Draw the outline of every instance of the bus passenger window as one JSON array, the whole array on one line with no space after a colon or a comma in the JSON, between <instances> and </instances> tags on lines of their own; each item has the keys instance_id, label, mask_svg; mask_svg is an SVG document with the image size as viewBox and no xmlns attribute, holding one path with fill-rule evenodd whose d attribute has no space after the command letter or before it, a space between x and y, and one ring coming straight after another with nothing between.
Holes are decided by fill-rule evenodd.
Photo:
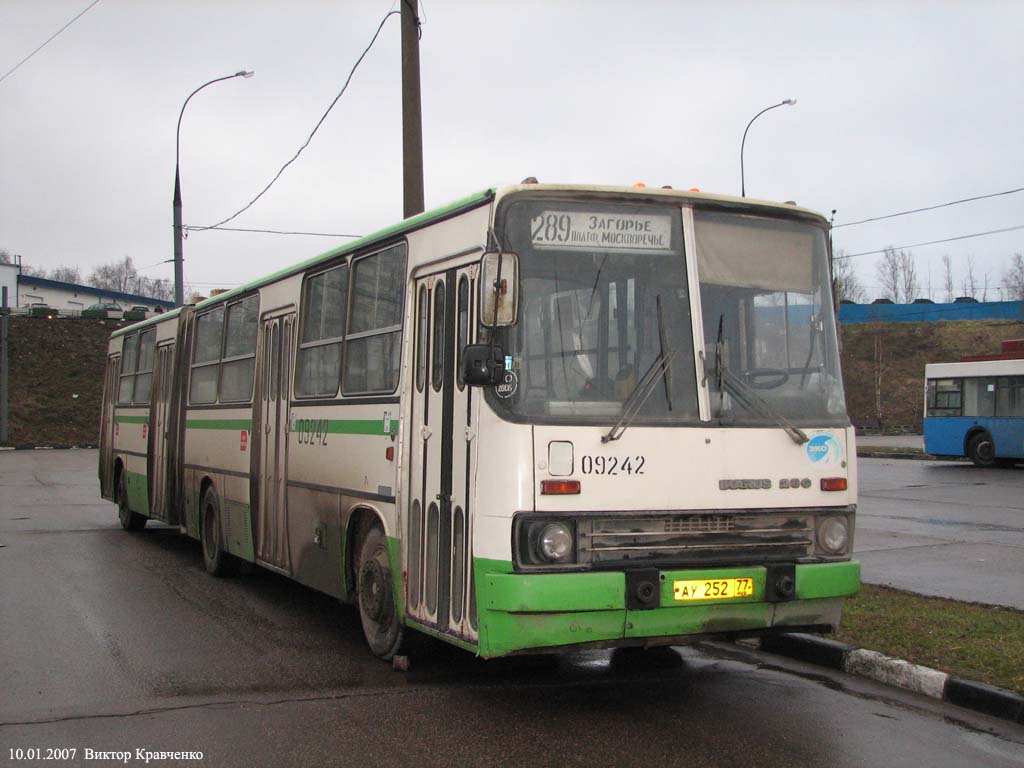
<instances>
[{"instance_id":1,"label":"bus passenger window","mask_svg":"<svg viewBox=\"0 0 1024 768\"><path fill-rule=\"evenodd\" d=\"M134 404L149 405L152 386L152 373L154 361L155 341L155 328L141 333L139 337L139 346L137 370L135 378L134 393L132 399Z\"/></svg>"},{"instance_id":2,"label":"bus passenger window","mask_svg":"<svg viewBox=\"0 0 1024 768\"><path fill-rule=\"evenodd\" d=\"M397 388L400 369L402 311L406 280L406 248L404 243L356 260L353 267L352 294L344 362L343 394L391 393Z\"/></svg>"},{"instance_id":3,"label":"bus passenger window","mask_svg":"<svg viewBox=\"0 0 1024 768\"><path fill-rule=\"evenodd\" d=\"M190 402L194 404L208 404L217 402L217 387L222 341L224 314L224 307L220 306L215 309L199 316L196 321L193 360L190 388Z\"/></svg>"},{"instance_id":4,"label":"bus passenger window","mask_svg":"<svg viewBox=\"0 0 1024 768\"><path fill-rule=\"evenodd\" d=\"M259 303L259 295L253 295L228 307L224 358L221 371L220 402L247 402L251 399L254 371Z\"/></svg>"},{"instance_id":5,"label":"bus passenger window","mask_svg":"<svg viewBox=\"0 0 1024 768\"><path fill-rule=\"evenodd\" d=\"M344 265L309 278L305 284L302 329L297 361L296 393L299 397L310 396L335 396L338 391L341 368L341 351L345 328L345 312L348 284L348 266Z\"/></svg>"},{"instance_id":6,"label":"bus passenger window","mask_svg":"<svg viewBox=\"0 0 1024 768\"><path fill-rule=\"evenodd\" d=\"M123 345L121 371L118 394L118 404L131 404L134 388L134 376L135 372L139 339L138 334L133 334L124 338Z\"/></svg>"}]
</instances>

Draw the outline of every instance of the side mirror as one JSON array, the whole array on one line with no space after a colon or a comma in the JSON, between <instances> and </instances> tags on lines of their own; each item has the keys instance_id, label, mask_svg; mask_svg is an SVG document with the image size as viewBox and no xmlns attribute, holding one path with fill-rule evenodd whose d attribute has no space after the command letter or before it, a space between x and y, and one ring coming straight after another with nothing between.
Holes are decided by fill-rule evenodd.
<instances>
[{"instance_id":1,"label":"side mirror","mask_svg":"<svg viewBox=\"0 0 1024 768\"><path fill-rule=\"evenodd\" d=\"M505 371L504 354L501 348L496 346L492 348L490 344L472 344L465 347L462 356L462 368L461 373L462 379L468 386L493 386L503 382Z\"/></svg>"},{"instance_id":2,"label":"side mirror","mask_svg":"<svg viewBox=\"0 0 1024 768\"><path fill-rule=\"evenodd\" d=\"M518 260L515 253L502 253L490 252L484 254L481 260L479 287L479 322L486 327L507 327L515 324L517 313Z\"/></svg>"}]
</instances>

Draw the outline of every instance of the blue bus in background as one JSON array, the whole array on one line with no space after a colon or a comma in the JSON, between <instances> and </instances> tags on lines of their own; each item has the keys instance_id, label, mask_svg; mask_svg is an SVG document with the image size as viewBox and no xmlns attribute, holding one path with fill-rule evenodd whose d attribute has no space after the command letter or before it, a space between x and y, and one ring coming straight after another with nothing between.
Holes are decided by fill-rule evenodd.
<instances>
[{"instance_id":1,"label":"blue bus in background","mask_svg":"<svg viewBox=\"0 0 1024 768\"><path fill-rule=\"evenodd\" d=\"M1006 348L1011 342L1004 342L1004 355L995 355L963 362L926 364L926 393L924 427L925 451L931 455L969 458L975 465L983 467L1011 466L1024 458L1024 356L1014 351L1015 357L1007 360Z\"/></svg>"}]
</instances>

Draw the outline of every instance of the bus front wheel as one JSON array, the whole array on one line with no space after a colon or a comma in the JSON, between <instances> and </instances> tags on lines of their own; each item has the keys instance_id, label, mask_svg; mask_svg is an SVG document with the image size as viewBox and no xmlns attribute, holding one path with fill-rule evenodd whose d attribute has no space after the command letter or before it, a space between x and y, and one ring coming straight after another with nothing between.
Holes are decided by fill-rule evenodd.
<instances>
[{"instance_id":1,"label":"bus front wheel","mask_svg":"<svg viewBox=\"0 0 1024 768\"><path fill-rule=\"evenodd\" d=\"M399 622L395 603L393 581L386 539L382 529L376 525L367 532L360 549L356 588L358 605L364 636L373 653L384 660L390 660L398 651L403 639L403 629Z\"/></svg>"},{"instance_id":2,"label":"bus front wheel","mask_svg":"<svg viewBox=\"0 0 1024 768\"><path fill-rule=\"evenodd\" d=\"M144 529L149 518L131 511L129 504L127 488L126 472L123 468L118 475L117 490L117 495L118 515L120 523L123 529L129 531L138 531Z\"/></svg>"},{"instance_id":3,"label":"bus front wheel","mask_svg":"<svg viewBox=\"0 0 1024 768\"><path fill-rule=\"evenodd\" d=\"M996 463L994 443L991 435L986 432L981 432L972 436L968 443L967 454L970 459L976 466L983 467L993 467Z\"/></svg>"}]
</instances>

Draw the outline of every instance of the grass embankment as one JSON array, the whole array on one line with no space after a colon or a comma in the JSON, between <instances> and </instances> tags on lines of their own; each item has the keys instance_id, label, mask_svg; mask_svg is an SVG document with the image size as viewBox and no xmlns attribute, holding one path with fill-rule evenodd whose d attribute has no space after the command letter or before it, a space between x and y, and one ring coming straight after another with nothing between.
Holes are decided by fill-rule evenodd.
<instances>
[{"instance_id":1,"label":"grass embankment","mask_svg":"<svg viewBox=\"0 0 1024 768\"><path fill-rule=\"evenodd\" d=\"M846 602L840 629L835 638L856 647L878 651L884 654L943 671L964 679L986 683L1024 694L1024 611L923 596L880 586L862 585L861 593Z\"/></svg>"}]
</instances>

